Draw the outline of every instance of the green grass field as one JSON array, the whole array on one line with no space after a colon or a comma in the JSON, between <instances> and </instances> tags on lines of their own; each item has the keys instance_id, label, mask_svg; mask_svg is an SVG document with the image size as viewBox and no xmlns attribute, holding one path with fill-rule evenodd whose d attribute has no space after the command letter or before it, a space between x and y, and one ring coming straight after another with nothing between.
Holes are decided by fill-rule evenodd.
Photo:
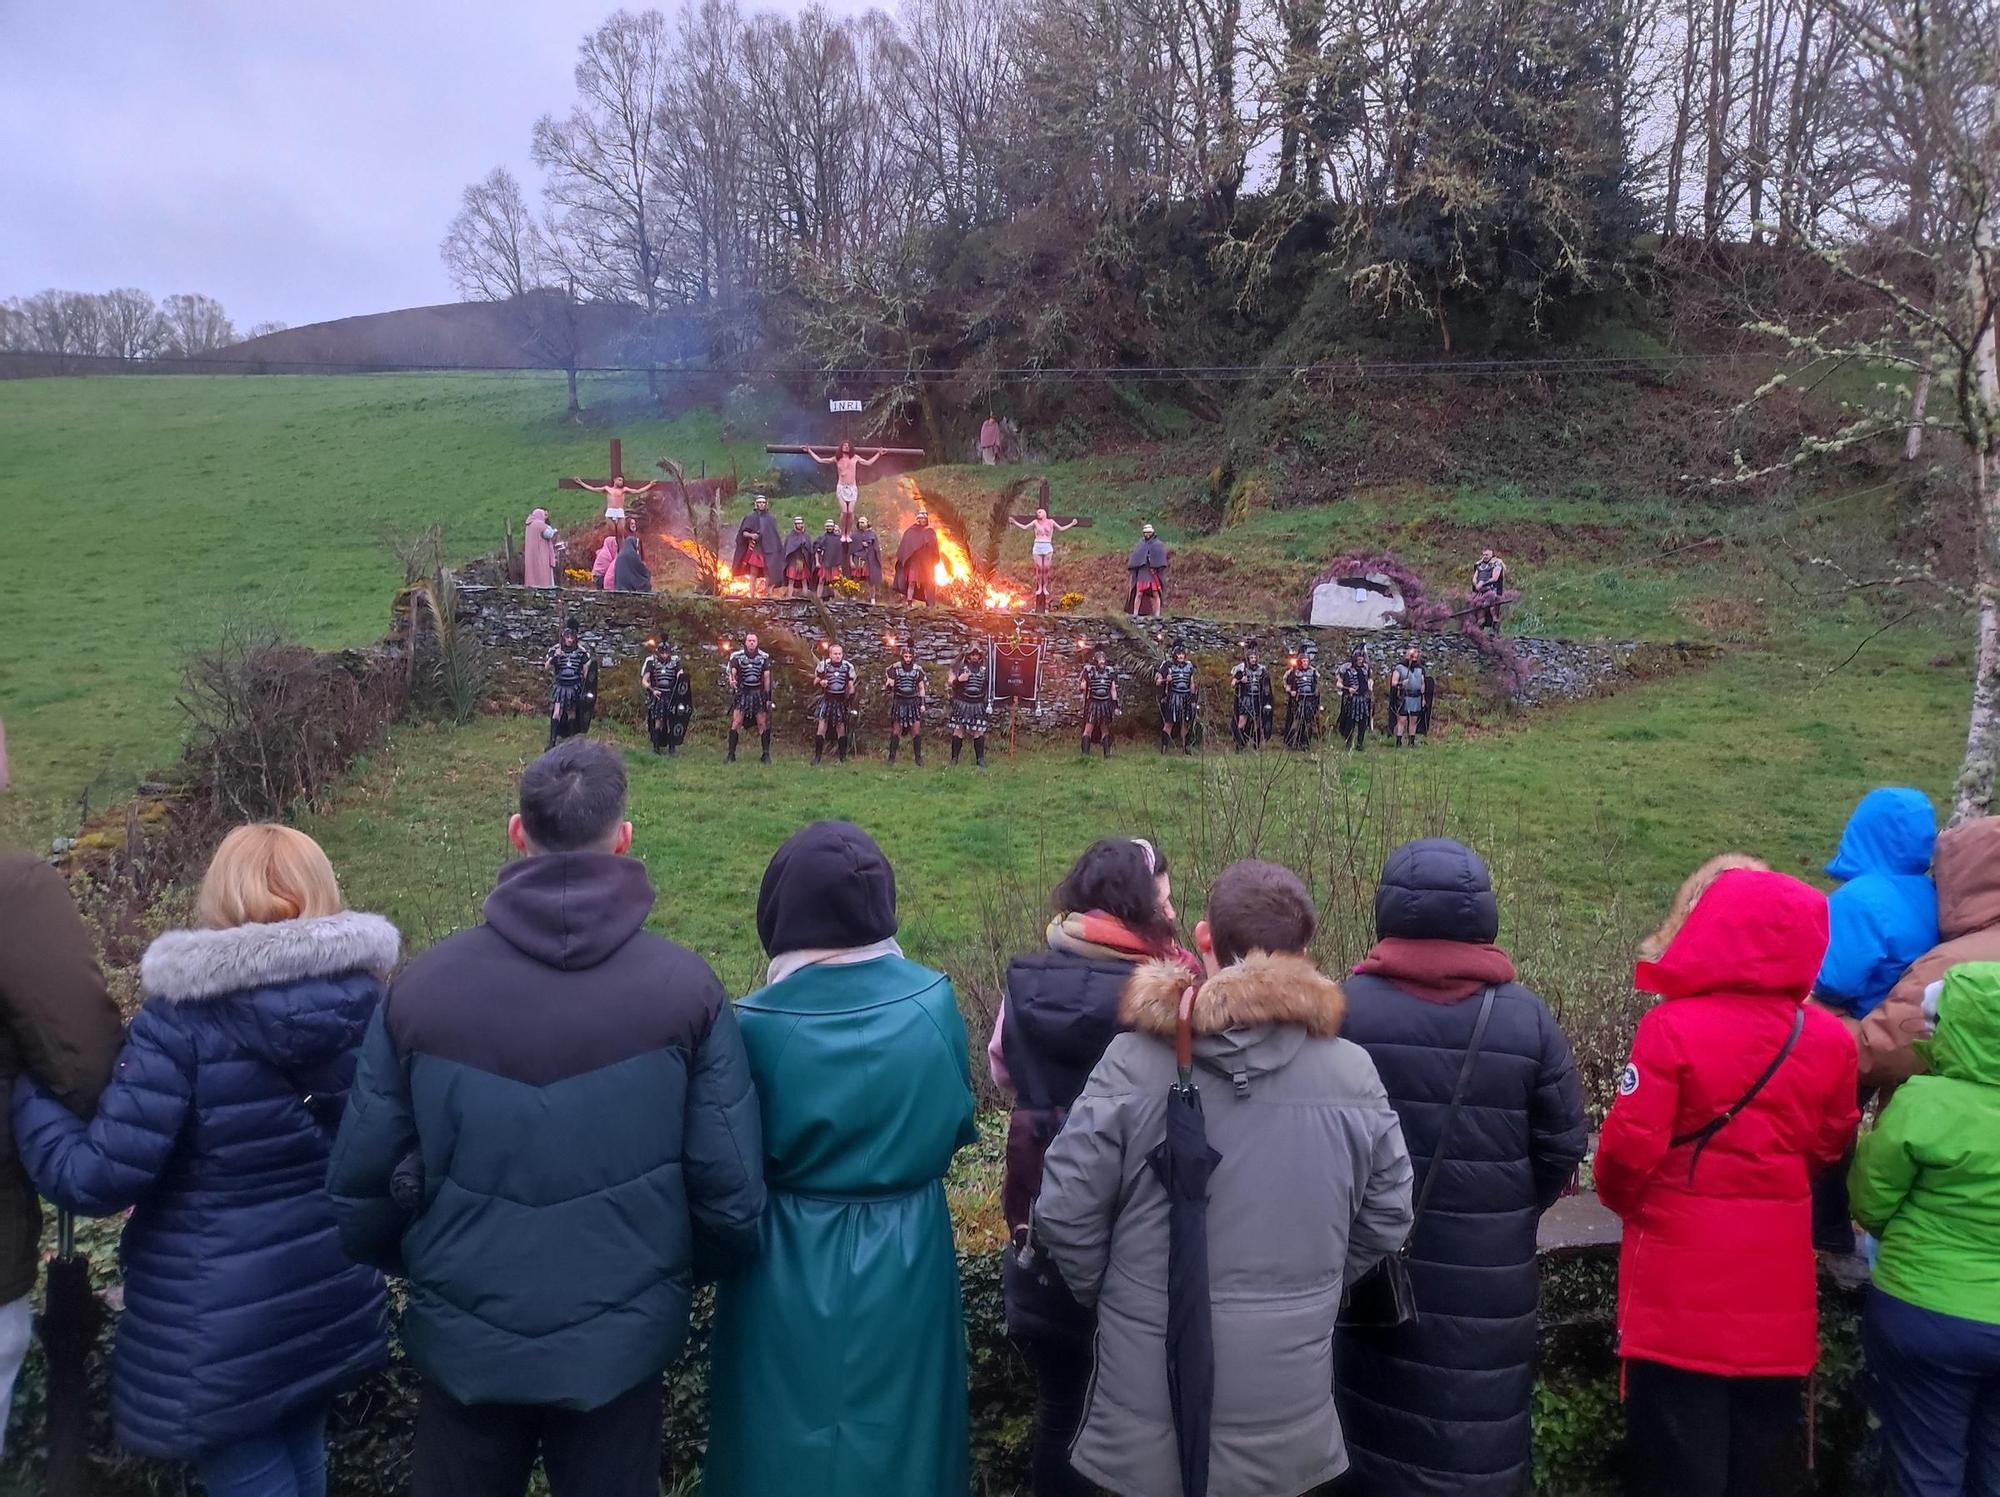
<instances>
[{"instance_id":1,"label":"green grass field","mask_svg":"<svg viewBox=\"0 0 2000 1497\"><path fill-rule=\"evenodd\" d=\"M122 798L139 775L173 760L181 721L173 700L182 656L236 613L270 617L319 647L361 645L381 635L399 568L384 538L439 523L454 558L494 551L534 504L551 502L558 522L590 517L587 496L554 492L559 475L602 472L608 435L624 439L629 471L646 473L663 453L708 471L764 472L763 441L782 435L747 402L735 431L707 410L666 422L649 413L635 379L585 380L586 425L564 420L557 377L462 374L328 377L148 377L19 381L0 384L0 505L22 557L24 580L0 595L0 624L11 647L0 663L0 708L8 723L19 791L0 804L0 835L35 841L74 828L80 795L100 805ZM1193 538L1181 512L1208 481L1199 449L1171 444L1047 467L1059 508L1092 514L1097 525L1065 535L1057 582L1108 608L1122 592L1122 557L1142 520L1155 520L1178 552L1187 597L1211 615L1295 618L1307 578L1340 551L1394 549L1439 586L1456 582L1482 537L1498 537L1529 592L1515 626L1545 633L1701 638L1757 630L1762 612L1729 554L1695 549L1664 569L1651 561L1661 549L1741 522L1726 506L1663 498L1638 504L1514 491L1372 491L1320 508L1263 512L1215 536ZM970 522L977 556L1000 488L1029 469L926 469L924 487L952 498ZM1008 530L1001 559L1018 580L1030 576L1027 536ZM829 495L792 500L814 523L833 510ZM897 493L880 483L867 502L893 516Z\"/></svg>"}]
</instances>

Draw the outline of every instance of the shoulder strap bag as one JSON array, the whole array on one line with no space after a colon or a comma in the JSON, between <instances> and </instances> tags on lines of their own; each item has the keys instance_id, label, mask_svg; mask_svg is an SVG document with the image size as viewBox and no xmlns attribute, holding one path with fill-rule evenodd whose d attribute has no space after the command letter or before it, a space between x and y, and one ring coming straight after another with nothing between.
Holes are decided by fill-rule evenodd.
<instances>
[{"instance_id":1,"label":"shoulder strap bag","mask_svg":"<svg viewBox=\"0 0 2000 1497\"><path fill-rule=\"evenodd\" d=\"M1688 1180L1691 1185L1702 1152L1718 1133L1745 1110L1775 1076L1801 1037L1805 1021L1804 1006L1796 1008L1790 1030L1778 1052L1742 1095L1727 1109L1696 1129L1670 1136L1670 1147L1694 1146L1688 1165Z\"/></svg>"},{"instance_id":2,"label":"shoulder strap bag","mask_svg":"<svg viewBox=\"0 0 2000 1497\"><path fill-rule=\"evenodd\" d=\"M1445 1149L1462 1106L1494 1007L1496 989L1489 985L1483 992L1480 1007L1444 1121L1414 1207L1411 1226L1403 1244L1348 1287L1337 1323L1341 1328L1390 1329L1417 1321L1418 1311L1406 1261L1439 1176Z\"/></svg>"}]
</instances>

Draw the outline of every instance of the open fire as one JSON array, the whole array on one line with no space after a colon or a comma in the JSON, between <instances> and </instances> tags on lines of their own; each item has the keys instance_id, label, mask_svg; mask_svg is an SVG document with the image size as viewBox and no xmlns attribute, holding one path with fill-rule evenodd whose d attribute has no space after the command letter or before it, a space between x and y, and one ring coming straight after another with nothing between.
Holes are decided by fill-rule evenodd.
<instances>
[{"instance_id":1,"label":"open fire","mask_svg":"<svg viewBox=\"0 0 2000 1497\"><path fill-rule=\"evenodd\" d=\"M939 560L934 569L934 578L941 600L957 606L1005 611L1021 608L1026 600L1021 595L995 583L995 579L979 577L964 546L933 514L930 520L938 538ZM908 475L897 478L905 503L912 506L899 514L899 528L906 528L914 522L916 509L926 507L921 490Z\"/></svg>"},{"instance_id":2,"label":"open fire","mask_svg":"<svg viewBox=\"0 0 2000 1497\"><path fill-rule=\"evenodd\" d=\"M749 596L751 584L747 577L738 577L729 564L718 555L712 558L719 592L729 596ZM692 541L663 533L659 537L660 541L680 551L694 561L699 572L708 560L703 550Z\"/></svg>"}]
</instances>

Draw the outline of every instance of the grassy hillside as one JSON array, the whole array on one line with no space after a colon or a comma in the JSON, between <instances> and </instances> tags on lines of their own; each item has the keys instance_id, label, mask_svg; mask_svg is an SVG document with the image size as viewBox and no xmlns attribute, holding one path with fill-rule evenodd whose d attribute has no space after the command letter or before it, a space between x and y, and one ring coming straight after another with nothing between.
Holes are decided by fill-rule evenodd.
<instances>
[{"instance_id":1,"label":"grassy hillside","mask_svg":"<svg viewBox=\"0 0 2000 1497\"><path fill-rule=\"evenodd\" d=\"M40 837L67 824L77 797L89 788L98 802L125 794L135 775L172 759L179 725L174 698L180 654L234 611L267 611L319 646L360 645L381 636L398 567L382 537L440 522L454 555L493 551L534 505L549 502L559 518L589 514L588 495L554 493L564 473L602 474L608 434L622 436L630 470L669 453L691 465L762 467L761 440L726 443L712 414L667 423L643 414L636 381L590 381L584 398L604 427L564 422L561 376L136 377L8 382L0 392L0 502L21 569L0 595L0 696L19 793L0 803L0 830Z\"/></svg>"}]
</instances>

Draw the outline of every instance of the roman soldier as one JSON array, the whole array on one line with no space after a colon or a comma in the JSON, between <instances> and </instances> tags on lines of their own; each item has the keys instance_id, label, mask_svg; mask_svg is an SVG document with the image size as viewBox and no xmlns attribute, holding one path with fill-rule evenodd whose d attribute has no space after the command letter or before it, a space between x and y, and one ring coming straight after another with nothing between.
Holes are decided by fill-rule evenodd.
<instances>
[{"instance_id":1,"label":"roman soldier","mask_svg":"<svg viewBox=\"0 0 2000 1497\"><path fill-rule=\"evenodd\" d=\"M814 542L814 563L816 588L821 599L831 595L833 583L840 577L846 558L846 543L835 521L830 519L825 522L822 534Z\"/></svg>"},{"instance_id":2,"label":"roman soldier","mask_svg":"<svg viewBox=\"0 0 2000 1497\"><path fill-rule=\"evenodd\" d=\"M1164 585L1170 558L1165 543L1158 538L1151 523L1142 526L1142 538L1129 555L1127 568L1129 584L1127 611L1134 619L1145 615L1164 616Z\"/></svg>"},{"instance_id":3,"label":"roman soldier","mask_svg":"<svg viewBox=\"0 0 2000 1497\"><path fill-rule=\"evenodd\" d=\"M853 663L845 659L843 647L834 643L815 670L815 684L819 694L815 709L815 729L814 764L820 764L829 737L834 738L838 760L846 763L849 748L848 737L851 717L858 693L858 674Z\"/></svg>"},{"instance_id":4,"label":"roman soldier","mask_svg":"<svg viewBox=\"0 0 2000 1497\"><path fill-rule=\"evenodd\" d=\"M887 759L890 764L895 763L902 738L912 739L914 762L922 766L922 716L928 693L927 677L911 645L905 644L887 674L891 727Z\"/></svg>"},{"instance_id":5,"label":"roman soldier","mask_svg":"<svg viewBox=\"0 0 2000 1497\"><path fill-rule=\"evenodd\" d=\"M1155 680L1161 694L1160 751L1164 755L1177 737L1184 755L1192 754L1197 721L1197 700L1195 690L1195 667L1184 644L1176 643L1169 658L1156 672Z\"/></svg>"},{"instance_id":6,"label":"roman soldier","mask_svg":"<svg viewBox=\"0 0 2000 1497\"><path fill-rule=\"evenodd\" d=\"M866 588L869 603L877 603L882 581L882 559L879 538L866 515L857 518L855 529L846 541L846 571L849 579Z\"/></svg>"},{"instance_id":7,"label":"roman soldier","mask_svg":"<svg viewBox=\"0 0 2000 1497\"><path fill-rule=\"evenodd\" d=\"M911 603L921 601L928 604L935 600L935 575L939 554L937 535L926 510L919 510L912 526L903 532L897 550L893 580L893 589Z\"/></svg>"},{"instance_id":8,"label":"roman soldier","mask_svg":"<svg viewBox=\"0 0 2000 1497\"><path fill-rule=\"evenodd\" d=\"M973 740L976 766L985 768L986 737L989 725L991 673L987 664L985 651L976 645L968 645L950 676L951 695L948 720L951 737L950 759L953 764L959 763L964 739L969 734Z\"/></svg>"},{"instance_id":9,"label":"roman soldier","mask_svg":"<svg viewBox=\"0 0 2000 1497\"><path fill-rule=\"evenodd\" d=\"M1100 744L1104 759L1110 758L1113 727L1119 704L1117 673L1108 663L1105 649L1100 646L1093 651L1092 657L1081 673L1081 688L1084 718L1080 751L1087 756L1094 738Z\"/></svg>"},{"instance_id":10,"label":"roman soldier","mask_svg":"<svg viewBox=\"0 0 2000 1497\"><path fill-rule=\"evenodd\" d=\"M1404 659L1393 668L1390 680L1392 723L1395 744L1399 748L1414 747L1422 730L1426 729L1431 704L1434 698L1435 684L1422 662L1421 652L1413 646L1406 651Z\"/></svg>"},{"instance_id":11,"label":"roman soldier","mask_svg":"<svg viewBox=\"0 0 2000 1497\"><path fill-rule=\"evenodd\" d=\"M814 539L807 530L802 516L796 516L782 543L782 571L787 597L808 596L813 590L815 570L815 554Z\"/></svg>"},{"instance_id":12,"label":"roman soldier","mask_svg":"<svg viewBox=\"0 0 2000 1497\"><path fill-rule=\"evenodd\" d=\"M550 726L548 744L551 748L561 739L588 732L597 692L597 663L594 653L580 644L574 621L564 624L559 643L548 652L544 663L551 676Z\"/></svg>"},{"instance_id":13,"label":"roman soldier","mask_svg":"<svg viewBox=\"0 0 2000 1497\"><path fill-rule=\"evenodd\" d=\"M1315 735L1320 712L1320 685L1316 662L1316 649L1308 644L1293 660L1283 679L1287 700L1284 736L1287 747L1296 750L1309 749Z\"/></svg>"},{"instance_id":14,"label":"roman soldier","mask_svg":"<svg viewBox=\"0 0 2000 1497\"><path fill-rule=\"evenodd\" d=\"M1261 662L1259 651L1252 645L1246 647L1244 658L1232 667L1231 678L1234 700L1232 725L1235 744L1238 751L1251 744L1259 748L1272 736L1274 711L1273 685L1269 668Z\"/></svg>"},{"instance_id":15,"label":"roman soldier","mask_svg":"<svg viewBox=\"0 0 2000 1497\"><path fill-rule=\"evenodd\" d=\"M745 635L743 647L730 656L725 669L725 680L732 697L732 709L725 762L735 762L740 733L746 722L753 722L760 735L762 763L770 764L771 712L775 682L775 660L759 646L758 637L754 633Z\"/></svg>"},{"instance_id":16,"label":"roman soldier","mask_svg":"<svg viewBox=\"0 0 2000 1497\"><path fill-rule=\"evenodd\" d=\"M678 652L665 638L652 641L652 652L642 664L641 683L645 696L647 729L654 752L674 756L687 734L692 712L692 680Z\"/></svg>"},{"instance_id":17,"label":"roman soldier","mask_svg":"<svg viewBox=\"0 0 2000 1497\"><path fill-rule=\"evenodd\" d=\"M768 500L759 494L754 500L752 512L744 517L737 531L731 567L735 574L749 579L752 598L768 595L770 575L781 572L782 541L775 517L770 514Z\"/></svg>"},{"instance_id":18,"label":"roman soldier","mask_svg":"<svg viewBox=\"0 0 2000 1497\"><path fill-rule=\"evenodd\" d=\"M1492 629L1498 626L1498 610L1507 582L1507 567L1491 548L1485 548L1473 569L1473 596L1475 604L1479 605L1478 624L1481 629Z\"/></svg>"},{"instance_id":19,"label":"roman soldier","mask_svg":"<svg viewBox=\"0 0 2000 1497\"><path fill-rule=\"evenodd\" d=\"M1365 740L1372 721L1374 684L1365 648L1357 642L1351 649L1347 660L1336 672L1336 684L1340 697L1339 730L1345 744L1356 751L1365 751Z\"/></svg>"}]
</instances>

